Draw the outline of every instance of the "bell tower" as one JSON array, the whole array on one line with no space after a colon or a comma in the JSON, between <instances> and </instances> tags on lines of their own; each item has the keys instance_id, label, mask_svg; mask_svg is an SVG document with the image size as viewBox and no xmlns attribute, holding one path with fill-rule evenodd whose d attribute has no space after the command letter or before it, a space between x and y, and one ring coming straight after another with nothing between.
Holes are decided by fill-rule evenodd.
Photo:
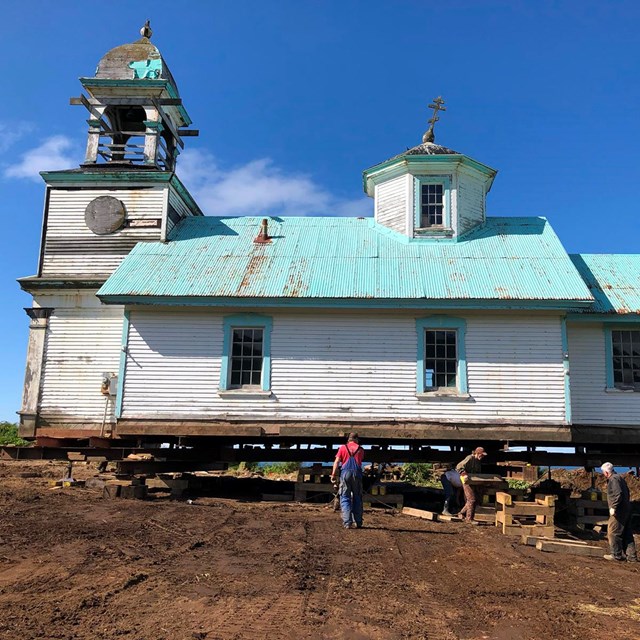
<instances>
[{"instance_id":1,"label":"bell tower","mask_svg":"<svg viewBox=\"0 0 640 640\"><path fill-rule=\"evenodd\" d=\"M179 151L184 147L182 137L198 135L198 131L186 129L192 122L183 106L174 78L158 49L151 41L152 32L148 20L140 31L142 37L135 42L116 47L105 54L99 62L94 76L79 78L88 95L70 99L72 104L85 106L89 113L88 123L89 127L84 167L104 164L113 167L152 169L174 172Z\"/></svg>"},{"instance_id":2,"label":"bell tower","mask_svg":"<svg viewBox=\"0 0 640 640\"><path fill-rule=\"evenodd\" d=\"M54 433L66 438L84 432L96 435L110 433L116 421L116 390L122 350L120 342L125 320L125 308L103 306L94 294L138 243L171 241L172 231L185 218L202 215L199 207L175 173L177 159L185 137L199 134L188 128L192 121L184 108L175 81L158 49L151 42L152 31L147 21L137 41L114 48L102 57L93 76L80 78L84 93L70 102L87 108L89 127L84 162L76 169L41 172L46 187L41 245L36 274L18 279L21 287L33 296L32 306L26 310L30 320L26 370L19 429L23 438Z\"/></svg>"}]
</instances>

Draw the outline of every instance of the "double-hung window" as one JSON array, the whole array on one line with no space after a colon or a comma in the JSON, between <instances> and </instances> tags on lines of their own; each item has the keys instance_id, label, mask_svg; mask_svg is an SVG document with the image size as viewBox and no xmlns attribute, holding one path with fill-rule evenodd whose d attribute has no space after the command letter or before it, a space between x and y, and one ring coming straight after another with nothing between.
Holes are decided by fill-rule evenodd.
<instances>
[{"instance_id":1,"label":"double-hung window","mask_svg":"<svg viewBox=\"0 0 640 640\"><path fill-rule=\"evenodd\" d=\"M610 351L607 364L607 387L632 391L640 391L640 329L613 328L607 330L607 340Z\"/></svg>"},{"instance_id":2,"label":"double-hung window","mask_svg":"<svg viewBox=\"0 0 640 640\"><path fill-rule=\"evenodd\" d=\"M461 318L454 318L443 316L432 316L416 320L416 326L418 347L416 388L419 394L447 395L466 395L468 391L467 385L465 340L466 332L466 321Z\"/></svg>"},{"instance_id":3,"label":"double-hung window","mask_svg":"<svg viewBox=\"0 0 640 640\"><path fill-rule=\"evenodd\" d=\"M443 230L451 228L450 204L450 176L416 176L414 180L415 206L415 218L414 222L417 233L426 232L430 230Z\"/></svg>"},{"instance_id":4,"label":"double-hung window","mask_svg":"<svg viewBox=\"0 0 640 640\"><path fill-rule=\"evenodd\" d=\"M224 317L223 326L224 336L220 380L220 391L270 391L270 371L271 365L270 342L272 323L271 317L254 314L243 314Z\"/></svg>"}]
</instances>

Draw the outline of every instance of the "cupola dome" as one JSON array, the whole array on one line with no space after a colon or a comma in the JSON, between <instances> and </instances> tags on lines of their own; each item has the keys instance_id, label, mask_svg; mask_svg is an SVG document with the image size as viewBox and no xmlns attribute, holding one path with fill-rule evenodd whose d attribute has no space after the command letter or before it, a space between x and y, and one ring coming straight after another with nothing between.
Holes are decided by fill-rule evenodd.
<instances>
[{"instance_id":1,"label":"cupola dome","mask_svg":"<svg viewBox=\"0 0 640 640\"><path fill-rule=\"evenodd\" d=\"M168 80L177 91L177 87L166 63L158 49L150 40L152 32L148 21L140 31L142 37L133 43L121 45L110 50L100 60L97 67L95 77L100 79L123 80L148 79L153 80Z\"/></svg>"}]
</instances>

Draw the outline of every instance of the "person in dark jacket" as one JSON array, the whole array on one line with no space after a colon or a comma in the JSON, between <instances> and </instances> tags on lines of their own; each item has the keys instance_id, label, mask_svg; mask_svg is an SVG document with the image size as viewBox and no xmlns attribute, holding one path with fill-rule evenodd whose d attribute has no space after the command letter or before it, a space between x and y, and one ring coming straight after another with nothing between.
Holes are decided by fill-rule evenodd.
<instances>
[{"instance_id":1,"label":"person in dark jacket","mask_svg":"<svg viewBox=\"0 0 640 640\"><path fill-rule=\"evenodd\" d=\"M487 454L483 447L477 447L473 452L459 463L456 468L460 475L462 483L465 500L465 504L458 515L464 518L467 523L477 524L474 520L477 498L474 488L470 485L468 476L472 474L481 472L481 461Z\"/></svg>"},{"instance_id":2,"label":"person in dark jacket","mask_svg":"<svg viewBox=\"0 0 640 640\"><path fill-rule=\"evenodd\" d=\"M637 554L631 524L631 505L629 489L624 479L617 473L610 462L606 462L600 467L607 480L607 499L609 508L608 537L611 553L603 557L610 560L637 562Z\"/></svg>"}]
</instances>

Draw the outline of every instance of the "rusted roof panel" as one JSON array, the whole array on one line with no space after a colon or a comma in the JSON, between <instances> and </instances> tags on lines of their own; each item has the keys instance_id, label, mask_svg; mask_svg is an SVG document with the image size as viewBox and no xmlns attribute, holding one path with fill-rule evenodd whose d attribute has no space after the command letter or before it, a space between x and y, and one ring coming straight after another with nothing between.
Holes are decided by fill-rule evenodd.
<instances>
[{"instance_id":1,"label":"rusted roof panel","mask_svg":"<svg viewBox=\"0 0 640 640\"><path fill-rule=\"evenodd\" d=\"M589 288L595 300L591 306L582 310L583 313L630 314L640 314L640 254L571 254L570 258Z\"/></svg>"},{"instance_id":2,"label":"rusted roof panel","mask_svg":"<svg viewBox=\"0 0 640 640\"><path fill-rule=\"evenodd\" d=\"M591 302L591 295L548 222L542 218L488 218L487 223L464 240L456 242L409 240L377 224L370 218L269 218L270 244L254 244L262 219L255 217L231 218L202 217L184 220L175 230L168 243L140 243L131 253L97 294L106 301L140 296L161 297L328 299L547 301Z\"/></svg>"}]
</instances>

